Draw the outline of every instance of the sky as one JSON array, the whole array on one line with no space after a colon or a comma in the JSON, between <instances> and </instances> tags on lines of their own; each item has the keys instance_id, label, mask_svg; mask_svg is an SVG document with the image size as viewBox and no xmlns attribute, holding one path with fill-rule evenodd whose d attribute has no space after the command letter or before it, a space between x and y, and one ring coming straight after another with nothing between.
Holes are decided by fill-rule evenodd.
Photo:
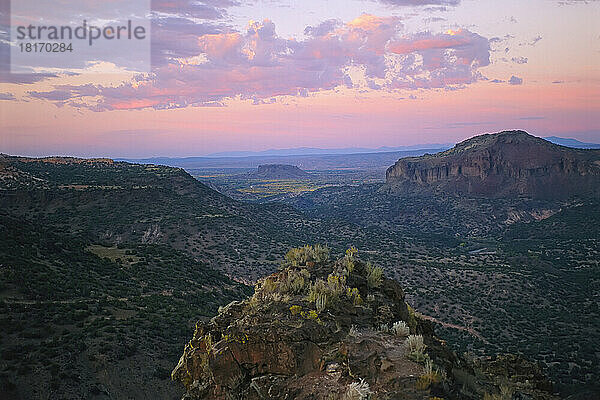
<instances>
[{"instance_id":1,"label":"sky","mask_svg":"<svg viewBox=\"0 0 600 400\"><path fill-rule=\"evenodd\" d=\"M93 157L201 156L215 152L303 147L337 148L394 146L457 142L481 133L521 128L537 136L559 136L600 143L600 5L600 0L300 0L151 0L151 72L137 73L116 57L80 60L81 65L15 74L9 71L6 7L1 19L0 40L0 153L31 156L66 155Z\"/></svg>"}]
</instances>

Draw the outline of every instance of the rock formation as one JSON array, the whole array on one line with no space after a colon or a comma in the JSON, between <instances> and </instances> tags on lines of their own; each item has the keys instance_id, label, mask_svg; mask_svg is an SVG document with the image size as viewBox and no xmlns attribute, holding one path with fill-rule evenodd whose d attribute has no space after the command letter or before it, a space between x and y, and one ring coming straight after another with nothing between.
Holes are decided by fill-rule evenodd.
<instances>
[{"instance_id":1,"label":"rock formation","mask_svg":"<svg viewBox=\"0 0 600 400\"><path fill-rule=\"evenodd\" d=\"M187 390L184 399L454 399L505 399L554 399L547 391L551 387L537 366L515 356L498 357L491 360L466 360L454 354L442 340L435 336L431 322L420 317L405 301L404 292L396 281L384 278L382 269L360 261L354 248L349 249L344 257L334 262L329 261L327 248L307 246L288 252L282 271L265 278L256 285L255 294L249 299L227 305L208 323L199 322L178 364L172 372L172 378L183 383Z\"/></svg>"},{"instance_id":2,"label":"rock formation","mask_svg":"<svg viewBox=\"0 0 600 400\"><path fill-rule=\"evenodd\" d=\"M258 167L257 171L250 174L250 178L261 179L299 179L306 178L310 176L310 174L293 165L281 164L265 164Z\"/></svg>"},{"instance_id":3,"label":"rock formation","mask_svg":"<svg viewBox=\"0 0 600 400\"><path fill-rule=\"evenodd\" d=\"M490 197L516 197L521 196L542 199L564 199L576 196L600 196L600 150L573 149L553 144L543 139L532 136L523 131L506 131L501 133L480 135L464 141L449 150L436 154L401 159L386 171L386 180L390 190L439 189L449 193Z\"/></svg>"}]
</instances>

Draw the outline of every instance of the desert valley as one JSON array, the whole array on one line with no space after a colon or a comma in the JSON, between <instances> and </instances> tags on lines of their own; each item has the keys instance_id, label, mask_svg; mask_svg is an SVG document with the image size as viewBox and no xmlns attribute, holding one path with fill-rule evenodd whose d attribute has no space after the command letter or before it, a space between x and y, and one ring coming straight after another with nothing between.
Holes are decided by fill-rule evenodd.
<instances>
[{"instance_id":1,"label":"desert valley","mask_svg":"<svg viewBox=\"0 0 600 400\"><path fill-rule=\"evenodd\" d=\"M600 150L567 148L516 130L475 137L439 153L402 158L388 168L385 182L354 184L342 178L336 183L334 173L275 165L259 168L257 173L232 174L226 181L195 179L183 169L151 164L137 164L101 159L1 157L0 161L1 203L2 383L4 398L64 397L113 398L178 398L186 387L190 398L219 398L233 392L242 398L256 398L273 384L283 398L315 398L300 387L325 385L336 399L354 379L365 378L379 398L429 398L479 398L506 390L535 398L552 398L552 394L586 399L598 390L598 289ZM424 355L439 373L428 385L420 381L422 360L393 355L403 344L390 330L396 321L408 325L406 333L425 337ZM249 179L256 185L285 181L288 191L272 200L236 200L228 195L236 178L241 186L236 197L243 198ZM379 269L384 281L368 284L369 268ZM225 352L233 351L237 373L224 365ZM324 282L325 304L318 304L314 292ZM270 351L285 352L289 358L268 360ZM278 325L286 334L260 332ZM339 173L363 175L367 169L344 170ZM206 328L198 328L218 312L219 316ZM317 189L324 175L330 182Z\"/></svg>"}]
</instances>

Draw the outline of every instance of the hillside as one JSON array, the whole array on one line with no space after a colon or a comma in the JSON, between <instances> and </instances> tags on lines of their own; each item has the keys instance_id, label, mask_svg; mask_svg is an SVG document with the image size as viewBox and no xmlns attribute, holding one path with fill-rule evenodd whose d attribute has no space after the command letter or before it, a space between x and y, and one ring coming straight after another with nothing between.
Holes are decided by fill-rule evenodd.
<instances>
[{"instance_id":1,"label":"hillside","mask_svg":"<svg viewBox=\"0 0 600 400\"><path fill-rule=\"evenodd\" d=\"M442 190L449 193L490 197L513 197L523 196L541 199L564 199L576 196L600 196L600 151L568 148L554 144L521 131L507 131L499 133L482 135L463 141L450 150L435 154L400 159L386 171L386 183L394 190L408 190L415 186Z\"/></svg>"},{"instance_id":2,"label":"hillside","mask_svg":"<svg viewBox=\"0 0 600 400\"><path fill-rule=\"evenodd\" d=\"M216 313L218 306L247 296L249 288L230 279L225 273L243 282L276 269L275 255L282 251L281 243L295 242L293 225L302 220L286 206L264 206L259 208L234 201L204 186L180 169L165 167L114 162L106 159L88 160L61 157L40 159L0 156L0 325L3 333L0 338L0 399L84 398L175 398L181 396L181 388L168 381L168 372L179 355L179 343L186 340L188 330L200 318L206 318ZM245 272L239 275L234 266Z\"/></svg>"},{"instance_id":3,"label":"hillside","mask_svg":"<svg viewBox=\"0 0 600 400\"><path fill-rule=\"evenodd\" d=\"M344 258L330 262L328 248L316 245L288 251L282 271L265 278L258 283L252 298L239 302L234 302L219 310L219 314L208 323L199 322L171 376L187 387L186 399L400 399L508 399L513 398L552 399L550 383L544 378L537 366L515 356L506 356L475 360L458 357L442 340L435 336L431 323L420 316L406 303L402 288L395 281L384 278L382 268L360 261L356 248L349 248Z\"/></svg>"},{"instance_id":4,"label":"hillside","mask_svg":"<svg viewBox=\"0 0 600 400\"><path fill-rule=\"evenodd\" d=\"M386 274L400 282L408 299L458 351L487 356L508 351L541 363L563 394L600 389L594 386L600 362L594 349L600 344L597 303L600 208L591 200L569 202L525 199L468 197L450 194L398 193L373 185L327 187L293 199L294 207L280 204L246 204L217 193L178 168L67 158L32 159L0 156L0 200L3 238L8 247L0 247L0 302L4 334L1 345L0 383L11 398L33 398L106 395L145 399L151 391L158 399L179 396L180 387L164 381L197 319L214 315L218 306L246 296L249 288L229 280L252 283L276 271L287 248L310 242L325 242L336 255L355 244L372 261L386 266ZM73 377L63 366L73 362L83 373ZM42 376L44 384L35 384L37 375Z\"/></svg>"},{"instance_id":5,"label":"hillside","mask_svg":"<svg viewBox=\"0 0 600 400\"><path fill-rule=\"evenodd\" d=\"M169 364L176 361L177 348L172 339L185 340L187 328L195 319L212 315L220 304L247 296L248 288L235 282L191 257L165 246L135 243L120 247L99 244L59 228L7 215L2 212L0 218L0 325L1 332L0 399L85 398L172 398L180 395L180 389L167 381Z\"/></svg>"},{"instance_id":6,"label":"hillside","mask_svg":"<svg viewBox=\"0 0 600 400\"><path fill-rule=\"evenodd\" d=\"M210 263L211 267L222 270L230 276L244 280L253 281L275 270L284 249L313 239L313 234L304 227L319 225L319 221L309 221L291 207L277 204L259 206L236 201L204 185L181 169L163 166L132 164L107 160L86 160L62 158L32 159L2 156L0 162L4 166L0 176L0 206L11 215L33 219L52 227L59 227L77 235L84 235L94 242L102 242L112 246L122 243L164 244ZM319 233L338 228L334 226L321 226Z\"/></svg>"},{"instance_id":7,"label":"hillside","mask_svg":"<svg viewBox=\"0 0 600 400\"><path fill-rule=\"evenodd\" d=\"M346 221L379 234L380 240L365 241L363 251L369 258L386 266L388 274L400 282L413 306L436 322L436 326L446 340L460 350L489 355L505 351L523 354L544 364L564 397L589 390L597 395L600 391L595 379L600 370L600 359L593 349L600 344L598 293L600 286L598 275L600 248L600 208L597 200L582 198L572 201L501 197L491 198L425 190L392 190L386 185L360 185L319 189L295 198L289 202L312 218Z\"/></svg>"}]
</instances>

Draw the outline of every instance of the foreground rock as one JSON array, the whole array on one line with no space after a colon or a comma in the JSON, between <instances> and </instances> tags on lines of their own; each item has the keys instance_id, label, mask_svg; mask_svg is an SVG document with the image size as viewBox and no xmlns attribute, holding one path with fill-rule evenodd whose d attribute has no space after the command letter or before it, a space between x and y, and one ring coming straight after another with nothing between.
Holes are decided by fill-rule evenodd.
<instances>
[{"instance_id":1,"label":"foreground rock","mask_svg":"<svg viewBox=\"0 0 600 400\"><path fill-rule=\"evenodd\" d=\"M327 248L309 246L289 251L282 271L258 282L254 296L247 300L230 304L208 323L199 323L178 364L172 372L172 379L182 382L187 391L185 399L428 399L436 398L495 399L554 399L548 392L551 387L536 365L514 356L499 357L492 360L465 360L454 354L434 333L431 323L419 317L404 300L404 294L397 282L382 277L382 269L359 261L355 249L349 249L345 257L335 262L329 262Z\"/></svg>"},{"instance_id":2,"label":"foreground rock","mask_svg":"<svg viewBox=\"0 0 600 400\"><path fill-rule=\"evenodd\" d=\"M432 155L404 158L399 160L387 170L386 179L389 188L394 191L422 189L440 189L446 192L463 195L468 194L487 197L514 197L523 196L541 199L565 199L573 196L600 197L600 150L590 150L567 148L530 135L522 131L506 131L498 133L477 136L459 143L452 149Z\"/></svg>"}]
</instances>

